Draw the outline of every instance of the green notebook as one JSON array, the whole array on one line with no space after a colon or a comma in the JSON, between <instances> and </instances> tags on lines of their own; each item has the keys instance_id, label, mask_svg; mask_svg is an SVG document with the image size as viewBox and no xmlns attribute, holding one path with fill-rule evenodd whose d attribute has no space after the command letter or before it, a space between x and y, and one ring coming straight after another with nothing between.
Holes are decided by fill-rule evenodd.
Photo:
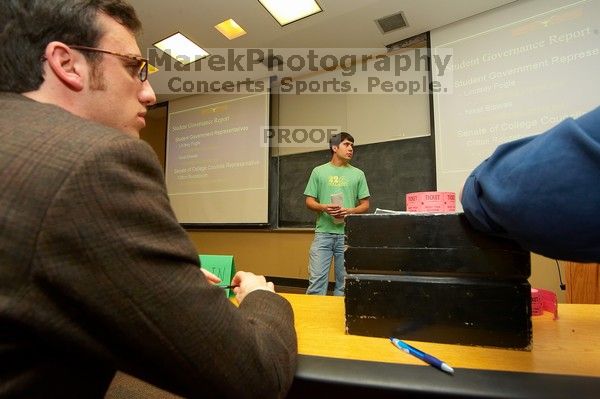
<instances>
[{"instance_id":1,"label":"green notebook","mask_svg":"<svg viewBox=\"0 0 600 399\"><path fill-rule=\"evenodd\" d=\"M235 274L235 269L233 255L199 255L201 267L218 276L221 280L218 286L227 286L231 284L231 280ZM227 297L231 297L234 296L233 290L229 289L224 289Z\"/></svg>"}]
</instances>

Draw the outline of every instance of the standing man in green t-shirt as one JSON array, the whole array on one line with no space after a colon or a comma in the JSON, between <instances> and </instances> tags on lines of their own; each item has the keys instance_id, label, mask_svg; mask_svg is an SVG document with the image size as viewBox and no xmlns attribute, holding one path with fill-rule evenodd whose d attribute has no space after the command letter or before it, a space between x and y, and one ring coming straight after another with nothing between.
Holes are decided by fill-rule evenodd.
<instances>
[{"instance_id":1,"label":"standing man in green t-shirt","mask_svg":"<svg viewBox=\"0 0 600 399\"><path fill-rule=\"evenodd\" d=\"M349 214L366 213L369 209L369 192L364 172L348 164L353 155L354 147L354 138L348 133L342 132L331 137L329 145L332 156L331 161L313 169L304 193L306 197L306 206L317 213L315 236L309 252L309 286L307 290L307 294L325 295L327 291L328 277L332 256L334 260L335 280L334 295L343 295L345 284L344 253L344 217Z\"/></svg>"}]
</instances>

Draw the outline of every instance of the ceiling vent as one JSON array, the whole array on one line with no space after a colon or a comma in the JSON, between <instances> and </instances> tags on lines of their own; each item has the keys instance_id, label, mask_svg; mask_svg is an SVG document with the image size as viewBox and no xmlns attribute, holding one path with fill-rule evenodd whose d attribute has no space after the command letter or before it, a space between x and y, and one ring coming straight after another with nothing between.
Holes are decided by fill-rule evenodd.
<instances>
[{"instance_id":1,"label":"ceiling vent","mask_svg":"<svg viewBox=\"0 0 600 399\"><path fill-rule=\"evenodd\" d=\"M399 12L394 14L384 17L375 20L375 22L383 34L385 34L398 29L403 28L408 26L405 18L402 12Z\"/></svg>"}]
</instances>

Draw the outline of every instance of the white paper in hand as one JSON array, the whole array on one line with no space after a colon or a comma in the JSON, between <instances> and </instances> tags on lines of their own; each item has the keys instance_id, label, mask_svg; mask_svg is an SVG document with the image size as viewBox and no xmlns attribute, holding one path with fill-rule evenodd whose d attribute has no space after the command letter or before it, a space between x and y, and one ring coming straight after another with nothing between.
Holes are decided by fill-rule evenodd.
<instances>
[{"instance_id":1,"label":"white paper in hand","mask_svg":"<svg viewBox=\"0 0 600 399\"><path fill-rule=\"evenodd\" d=\"M340 205L338 206L343 207L343 193L337 193L331 195L331 203L335 205ZM339 224L344 223L344 219L342 218L333 218L334 222L334 223Z\"/></svg>"}]
</instances>

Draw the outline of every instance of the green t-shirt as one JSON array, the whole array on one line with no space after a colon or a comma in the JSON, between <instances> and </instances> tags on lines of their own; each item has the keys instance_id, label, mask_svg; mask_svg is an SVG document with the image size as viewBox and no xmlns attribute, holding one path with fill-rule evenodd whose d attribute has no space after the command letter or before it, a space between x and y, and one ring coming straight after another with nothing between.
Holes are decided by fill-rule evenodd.
<instances>
[{"instance_id":1,"label":"green t-shirt","mask_svg":"<svg viewBox=\"0 0 600 399\"><path fill-rule=\"evenodd\" d=\"M315 167L312 172L305 190L304 195L316 198L317 202L324 204L332 204L331 195L341 193L343 196L343 208L352 208L356 206L359 200L370 196L369 191L364 173L359 169L350 165L342 166L334 166L330 161L328 163ZM319 212L317 218L315 231L320 232L340 234L344 234L344 223L334 224L334 218L325 212Z\"/></svg>"}]
</instances>

